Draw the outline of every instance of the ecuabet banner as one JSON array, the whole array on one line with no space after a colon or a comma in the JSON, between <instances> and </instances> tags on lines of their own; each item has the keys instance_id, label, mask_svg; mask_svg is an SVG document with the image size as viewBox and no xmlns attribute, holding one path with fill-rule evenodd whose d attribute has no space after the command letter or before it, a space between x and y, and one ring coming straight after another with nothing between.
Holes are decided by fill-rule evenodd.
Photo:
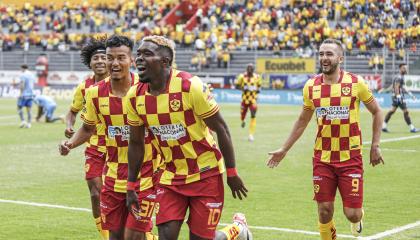
<instances>
[{"instance_id":1,"label":"ecuabet banner","mask_svg":"<svg viewBox=\"0 0 420 240\"><path fill-rule=\"evenodd\" d=\"M312 74L316 72L316 63L315 59L311 58L258 58L257 63L256 72L263 74L264 73L273 73L294 74L298 74L307 73Z\"/></svg>"}]
</instances>

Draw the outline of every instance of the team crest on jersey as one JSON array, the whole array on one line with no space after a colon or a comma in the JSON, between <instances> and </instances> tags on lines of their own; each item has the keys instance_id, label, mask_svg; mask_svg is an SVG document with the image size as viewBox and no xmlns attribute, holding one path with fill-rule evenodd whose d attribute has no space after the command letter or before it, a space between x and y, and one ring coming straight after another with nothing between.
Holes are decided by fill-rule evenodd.
<instances>
[{"instance_id":1,"label":"team crest on jersey","mask_svg":"<svg viewBox=\"0 0 420 240\"><path fill-rule=\"evenodd\" d=\"M346 86L342 88L342 93L347 96L348 95L350 94L351 90L351 88L347 86Z\"/></svg>"},{"instance_id":2,"label":"team crest on jersey","mask_svg":"<svg viewBox=\"0 0 420 240\"><path fill-rule=\"evenodd\" d=\"M178 111L180 109L181 105L181 101L177 99L174 99L170 101L170 106L173 111Z\"/></svg>"}]
</instances>

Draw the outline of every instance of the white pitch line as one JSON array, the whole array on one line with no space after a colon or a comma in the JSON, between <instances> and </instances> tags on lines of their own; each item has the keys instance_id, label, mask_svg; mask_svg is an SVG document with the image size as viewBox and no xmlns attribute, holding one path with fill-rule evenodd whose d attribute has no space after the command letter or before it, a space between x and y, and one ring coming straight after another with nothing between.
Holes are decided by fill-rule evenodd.
<instances>
[{"instance_id":1,"label":"white pitch line","mask_svg":"<svg viewBox=\"0 0 420 240\"><path fill-rule=\"evenodd\" d=\"M73 207L58 205L47 204L41 203L29 202L10 200L0 199L0 202L5 203L10 203L24 205L34 206L43 207L54 208L70 210L81 211L87 212L91 212L91 209Z\"/></svg>"},{"instance_id":2,"label":"white pitch line","mask_svg":"<svg viewBox=\"0 0 420 240\"><path fill-rule=\"evenodd\" d=\"M0 116L0 119L5 119L18 118L18 115L8 115L4 116Z\"/></svg>"},{"instance_id":3,"label":"white pitch line","mask_svg":"<svg viewBox=\"0 0 420 240\"><path fill-rule=\"evenodd\" d=\"M40 203L30 202L20 201L10 200L0 199L0 203L9 203L23 205L42 207L53 208L71 210L87 212L91 212L91 210L86 208L68 207L70 206L57 205ZM289 229L285 228L270 227L262 226L247 226L252 229L266 230L279 231L284 232L299 233L309 235L319 235L319 233L318 232L314 232L302 230ZM355 237L348 235L344 235L338 234L339 237L344 238L355 238ZM224 226L229 225L225 223L220 223L219 225Z\"/></svg>"},{"instance_id":4,"label":"white pitch line","mask_svg":"<svg viewBox=\"0 0 420 240\"><path fill-rule=\"evenodd\" d=\"M420 226L420 221L419 221L399 227L389 230L367 237L362 239L373 240L378 239L395 234L406 230Z\"/></svg>"},{"instance_id":5,"label":"white pitch line","mask_svg":"<svg viewBox=\"0 0 420 240\"><path fill-rule=\"evenodd\" d=\"M408 152L412 153L416 152L420 152L420 150L408 149L397 149L385 148L381 148L381 151L386 151L401 152ZM362 148L365 149L369 149L371 148L365 147Z\"/></svg>"},{"instance_id":6,"label":"white pitch line","mask_svg":"<svg viewBox=\"0 0 420 240\"><path fill-rule=\"evenodd\" d=\"M403 137L396 138L382 139L380 141L381 143L390 142L394 142L398 141L407 140L411 139L420 138L420 134L416 134L418 135ZM364 141L363 144L366 145L370 145L371 143L371 141Z\"/></svg>"},{"instance_id":7,"label":"white pitch line","mask_svg":"<svg viewBox=\"0 0 420 240\"><path fill-rule=\"evenodd\" d=\"M336 235L342 238L349 238L356 239L373 240L378 239L398 233L406 230L420 226L420 221L419 221L402 226L393 229L378 233L374 235L363 237L355 237L351 235L340 234ZM9 203L23 205L42 207L62 209L68 210L72 210L86 212L91 212L91 210L86 208L68 207L70 206L57 205L40 203L30 202L12 200L0 199L0 203ZM295 233L299 233L309 235L319 235L319 232L315 232L309 231L275 227L261 226L251 226L247 226L252 229L267 230L286 232ZM230 225L225 223L219 223L219 225L223 226Z\"/></svg>"}]
</instances>

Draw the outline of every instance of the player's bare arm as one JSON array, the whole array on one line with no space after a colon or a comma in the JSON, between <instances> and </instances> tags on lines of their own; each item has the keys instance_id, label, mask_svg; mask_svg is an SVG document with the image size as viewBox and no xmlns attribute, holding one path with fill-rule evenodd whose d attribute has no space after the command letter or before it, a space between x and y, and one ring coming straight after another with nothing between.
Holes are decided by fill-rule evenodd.
<instances>
[{"instance_id":1,"label":"player's bare arm","mask_svg":"<svg viewBox=\"0 0 420 240\"><path fill-rule=\"evenodd\" d=\"M95 125L89 125L85 123L83 123L83 124L77 131L69 140L65 140L61 142L59 146L59 150L60 154L64 156L68 154L70 150L79 146L88 141L95 131L96 127Z\"/></svg>"},{"instance_id":2,"label":"player's bare arm","mask_svg":"<svg viewBox=\"0 0 420 240\"><path fill-rule=\"evenodd\" d=\"M203 120L209 128L217 134L218 144L224 159L226 168L230 169L234 169L236 166L234 153L233 146L230 133L228 127L225 122L223 118L219 112L210 117ZM234 198L238 197L242 201L242 197L247 197L247 193L248 191L243 182L241 178L237 175L227 177L227 185L231 188L232 194Z\"/></svg>"},{"instance_id":3,"label":"player's bare arm","mask_svg":"<svg viewBox=\"0 0 420 240\"><path fill-rule=\"evenodd\" d=\"M286 155L288 151L300 137L303 133L312 117L314 111L312 110L302 109L302 110L299 117L295 123L289 136L285 142L282 147L274 151L268 153L270 156L267 163L267 166L271 168L277 167L280 162Z\"/></svg>"},{"instance_id":4,"label":"player's bare arm","mask_svg":"<svg viewBox=\"0 0 420 240\"><path fill-rule=\"evenodd\" d=\"M372 115L373 120L372 125L372 140L370 154L370 163L373 167L381 163L384 164L384 161L382 157L379 145L380 143L380 138L383 119L383 115L381 109L375 99L369 103L365 105L369 111Z\"/></svg>"},{"instance_id":5,"label":"player's bare arm","mask_svg":"<svg viewBox=\"0 0 420 240\"><path fill-rule=\"evenodd\" d=\"M75 132L73 128L76 121L76 118L78 113L71 110L69 110L65 118L66 127L65 131L65 135L67 138L71 138Z\"/></svg>"},{"instance_id":6,"label":"player's bare arm","mask_svg":"<svg viewBox=\"0 0 420 240\"><path fill-rule=\"evenodd\" d=\"M38 110L37 114L36 121L39 122L43 112L43 108L40 106L38 106Z\"/></svg>"},{"instance_id":7,"label":"player's bare arm","mask_svg":"<svg viewBox=\"0 0 420 240\"><path fill-rule=\"evenodd\" d=\"M136 182L140 169L142 165L145 151L144 144L145 130L144 126L130 126L130 136L128 148L128 182ZM128 209L132 209L131 208L134 203L136 209L139 209L138 197L135 191L131 190L127 190L127 194L126 201Z\"/></svg>"}]
</instances>

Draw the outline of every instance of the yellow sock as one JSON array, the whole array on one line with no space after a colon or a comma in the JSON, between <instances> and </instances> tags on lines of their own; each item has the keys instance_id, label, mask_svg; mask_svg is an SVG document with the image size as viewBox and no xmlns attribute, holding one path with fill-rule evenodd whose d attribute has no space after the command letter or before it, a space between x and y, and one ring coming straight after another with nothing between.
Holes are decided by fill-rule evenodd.
<instances>
[{"instance_id":1,"label":"yellow sock","mask_svg":"<svg viewBox=\"0 0 420 240\"><path fill-rule=\"evenodd\" d=\"M224 233L227 239L228 240L234 240L238 237L241 230L238 225L234 224L231 224L227 226L220 230L219 231Z\"/></svg>"},{"instance_id":2,"label":"yellow sock","mask_svg":"<svg viewBox=\"0 0 420 240\"><path fill-rule=\"evenodd\" d=\"M95 223L98 231L100 235L102 240L108 240L109 238L109 231L107 230L102 229L102 224L101 226L102 220L101 222L101 217L97 217L99 218L95 218Z\"/></svg>"},{"instance_id":3,"label":"yellow sock","mask_svg":"<svg viewBox=\"0 0 420 240\"><path fill-rule=\"evenodd\" d=\"M146 240L158 240L158 236L155 235L151 232L146 232L145 234Z\"/></svg>"},{"instance_id":4,"label":"yellow sock","mask_svg":"<svg viewBox=\"0 0 420 240\"><path fill-rule=\"evenodd\" d=\"M249 129L249 133L250 135L254 135L256 127L256 118L251 118L250 123Z\"/></svg>"},{"instance_id":5,"label":"yellow sock","mask_svg":"<svg viewBox=\"0 0 420 240\"><path fill-rule=\"evenodd\" d=\"M319 227L320 235L322 240L336 240L336 230L335 225L333 220L331 220L331 221L325 224L319 223Z\"/></svg>"}]
</instances>

